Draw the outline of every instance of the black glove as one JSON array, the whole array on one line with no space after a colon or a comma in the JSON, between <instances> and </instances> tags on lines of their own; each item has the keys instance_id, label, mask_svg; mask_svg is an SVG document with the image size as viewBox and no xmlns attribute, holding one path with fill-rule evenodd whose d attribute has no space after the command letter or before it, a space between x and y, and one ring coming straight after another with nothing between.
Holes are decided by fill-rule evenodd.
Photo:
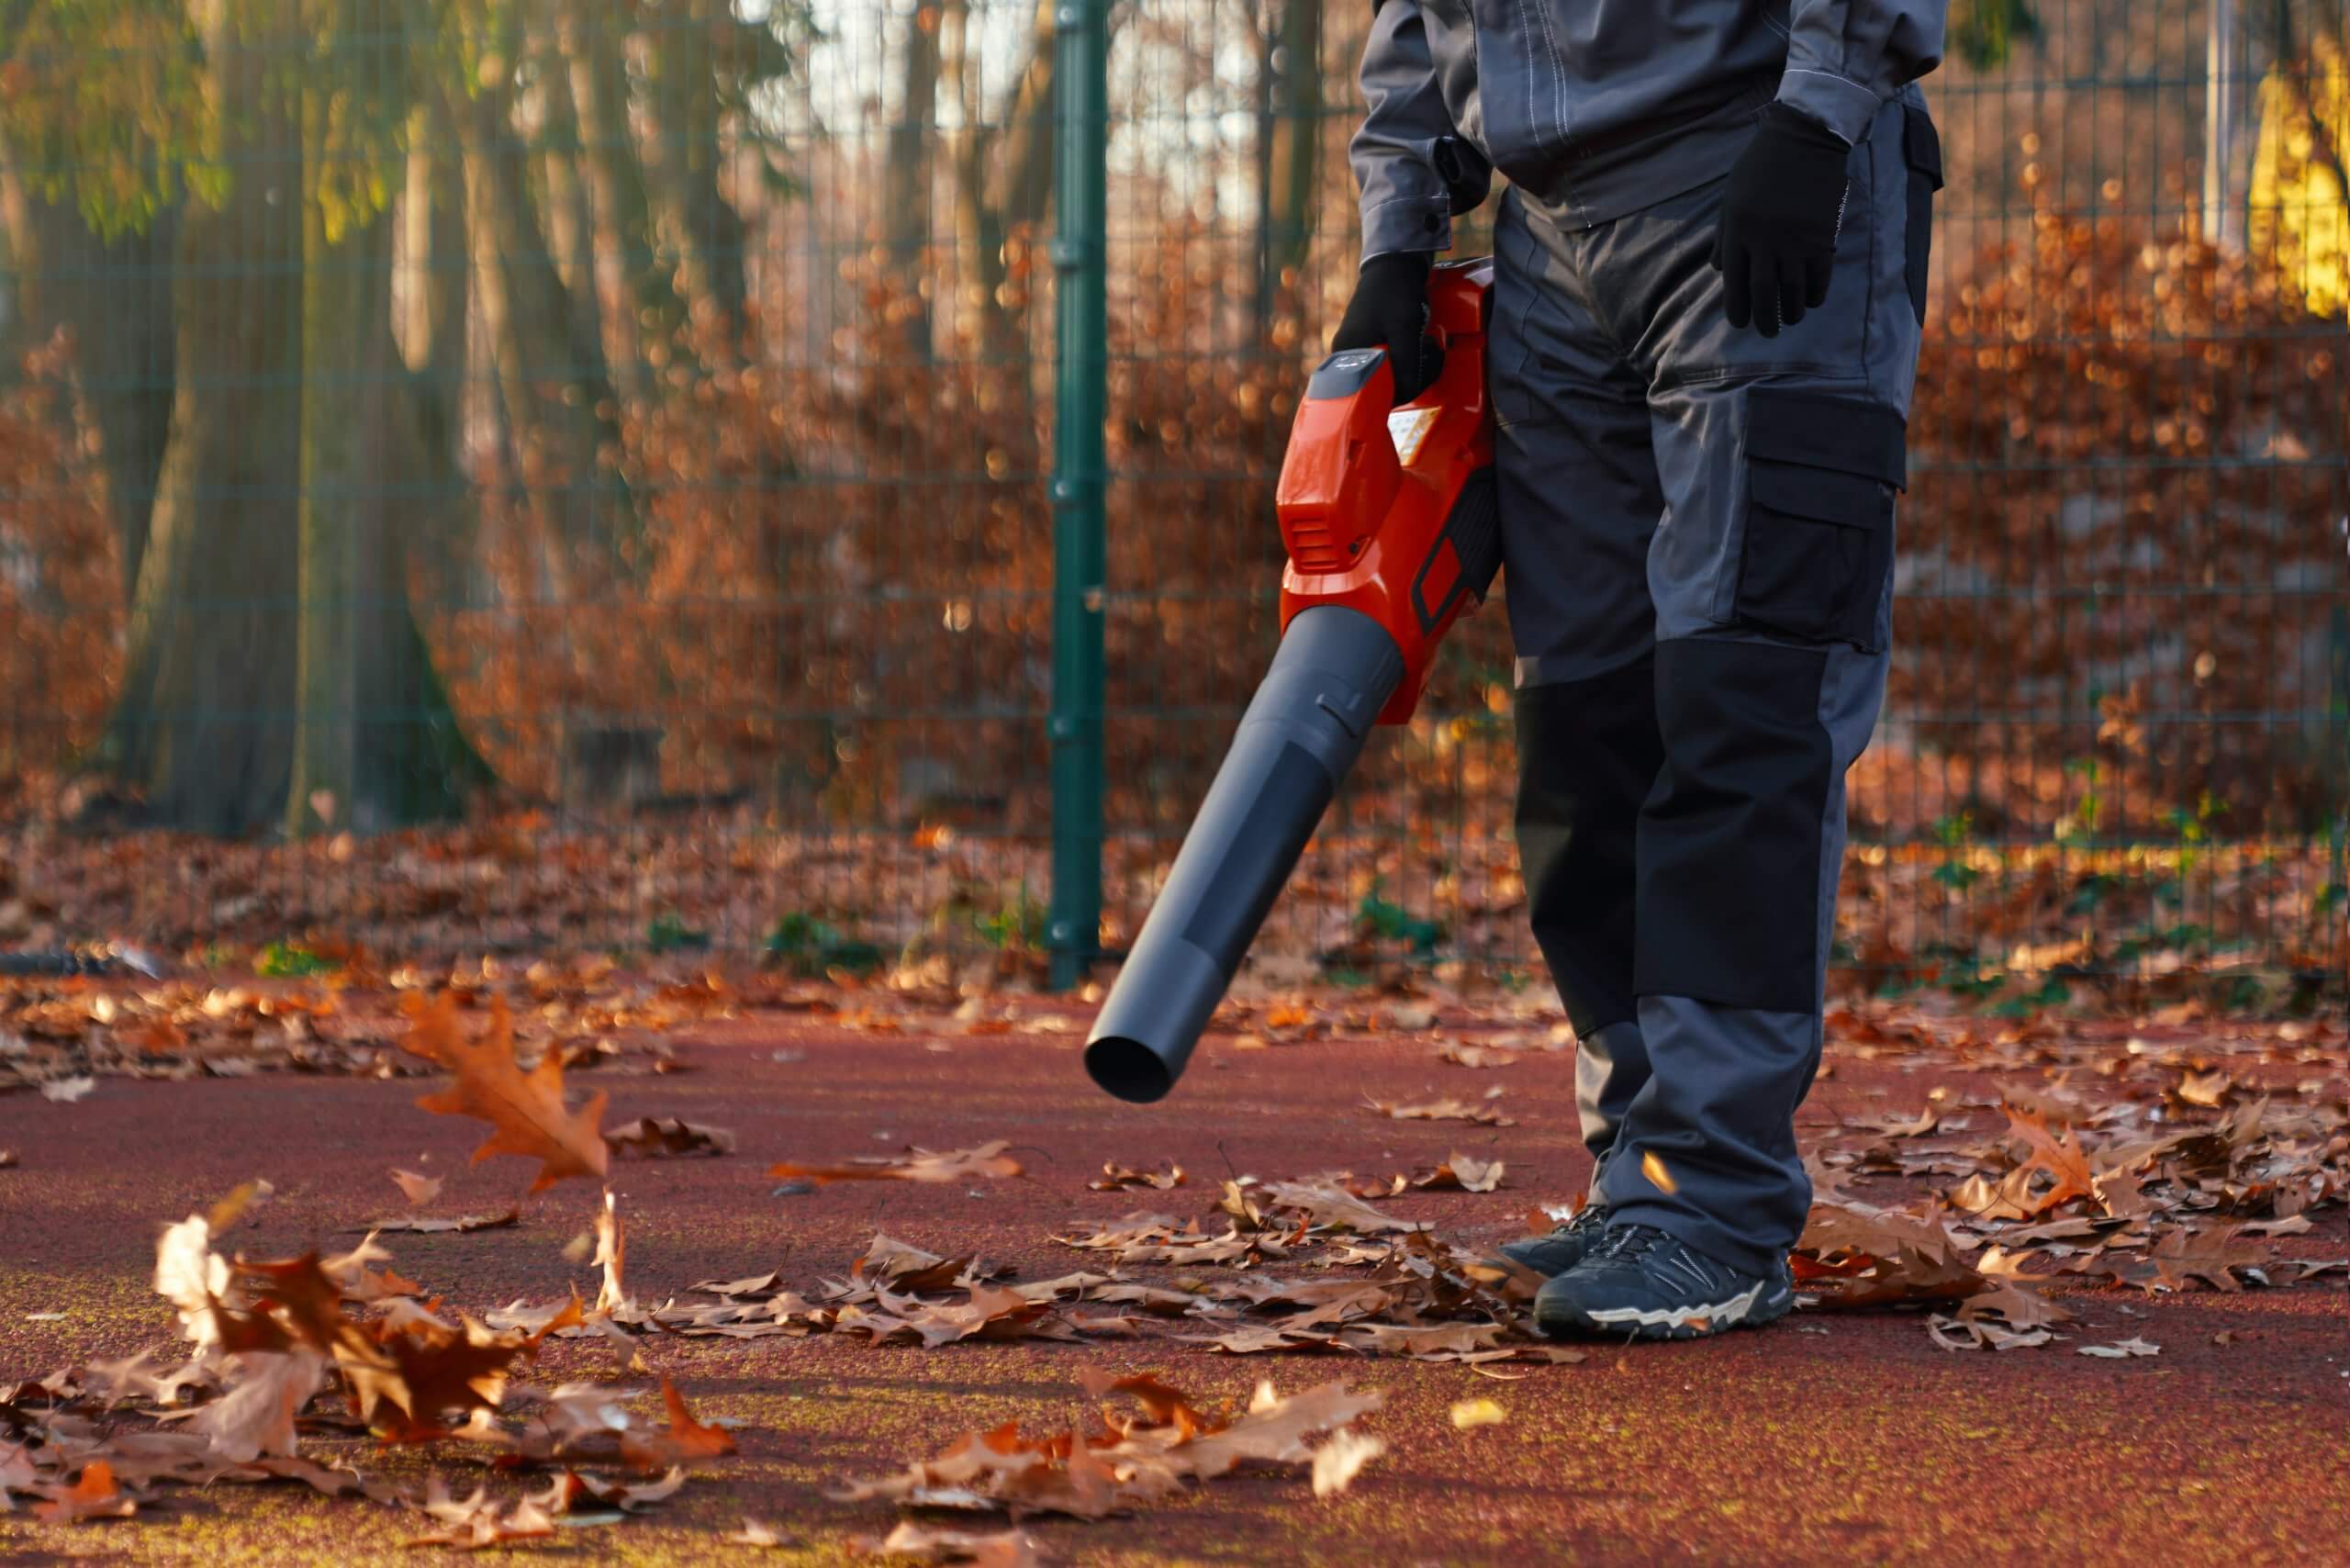
<instances>
[{"instance_id":1,"label":"black glove","mask_svg":"<svg viewBox=\"0 0 2350 1568\"><path fill-rule=\"evenodd\" d=\"M1724 193L1712 263L1723 274L1724 312L1732 328L1753 326L1766 337L1775 337L1781 326L1795 324L1826 299L1849 184L1847 167L1851 148L1836 133L1800 111L1774 102L1761 113L1757 130L1730 172Z\"/></svg>"},{"instance_id":2,"label":"black glove","mask_svg":"<svg viewBox=\"0 0 2350 1568\"><path fill-rule=\"evenodd\" d=\"M1429 313L1427 286L1434 261L1429 252L1404 252L1376 254L1362 264L1356 289L1331 342L1332 350L1386 348L1395 386L1395 402L1399 405L1420 394L1441 369L1441 355L1427 334Z\"/></svg>"}]
</instances>

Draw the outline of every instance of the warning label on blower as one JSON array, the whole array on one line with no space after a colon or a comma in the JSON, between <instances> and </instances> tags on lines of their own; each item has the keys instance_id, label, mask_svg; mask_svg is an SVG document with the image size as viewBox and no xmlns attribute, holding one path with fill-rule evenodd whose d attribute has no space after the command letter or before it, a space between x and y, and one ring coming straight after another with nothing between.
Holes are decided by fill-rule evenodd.
<instances>
[{"instance_id":1,"label":"warning label on blower","mask_svg":"<svg viewBox=\"0 0 2350 1568\"><path fill-rule=\"evenodd\" d=\"M1388 415L1388 428L1400 462L1406 466L1411 465L1441 411L1438 407L1397 409Z\"/></svg>"}]
</instances>

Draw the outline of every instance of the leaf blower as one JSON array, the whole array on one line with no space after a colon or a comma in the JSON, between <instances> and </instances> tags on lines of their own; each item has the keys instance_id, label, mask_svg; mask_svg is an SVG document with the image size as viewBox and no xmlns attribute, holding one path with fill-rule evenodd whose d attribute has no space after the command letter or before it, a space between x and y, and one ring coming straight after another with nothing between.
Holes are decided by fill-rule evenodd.
<instances>
[{"instance_id":1,"label":"leaf blower","mask_svg":"<svg viewBox=\"0 0 2350 1568\"><path fill-rule=\"evenodd\" d=\"M1443 358L1435 380L1411 403L1392 408L1394 380L1383 348L1334 353L1314 372L1296 416L1275 496L1288 560L1281 590L1282 641L1091 1032L1084 1061L1096 1084L1124 1101L1152 1103L1168 1094L1337 790L1359 758L1373 723L1407 723L1421 695L1437 647L1456 617L1485 598L1500 559L1484 350L1492 277L1489 259L1438 265L1429 279L1430 333Z\"/></svg>"}]
</instances>

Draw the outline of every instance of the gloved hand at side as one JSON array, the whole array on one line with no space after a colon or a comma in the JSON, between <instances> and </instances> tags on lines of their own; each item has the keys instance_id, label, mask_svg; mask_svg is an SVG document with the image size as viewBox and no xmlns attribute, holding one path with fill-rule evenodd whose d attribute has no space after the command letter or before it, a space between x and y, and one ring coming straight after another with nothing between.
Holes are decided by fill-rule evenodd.
<instances>
[{"instance_id":1,"label":"gloved hand at side","mask_svg":"<svg viewBox=\"0 0 2350 1568\"><path fill-rule=\"evenodd\" d=\"M1776 102L1762 109L1755 134L1727 177L1712 264L1723 274L1725 315L1733 328L1752 326L1767 338L1797 322L1826 300L1849 184L1847 169L1851 148L1833 131L1800 111Z\"/></svg>"},{"instance_id":2,"label":"gloved hand at side","mask_svg":"<svg viewBox=\"0 0 2350 1568\"><path fill-rule=\"evenodd\" d=\"M1429 323L1427 283L1434 263L1431 253L1418 252L1395 252L1373 255L1362 264L1356 289L1331 342L1332 350L1386 348L1395 385L1395 402L1400 405L1418 395L1433 379L1441 363L1427 335Z\"/></svg>"}]
</instances>

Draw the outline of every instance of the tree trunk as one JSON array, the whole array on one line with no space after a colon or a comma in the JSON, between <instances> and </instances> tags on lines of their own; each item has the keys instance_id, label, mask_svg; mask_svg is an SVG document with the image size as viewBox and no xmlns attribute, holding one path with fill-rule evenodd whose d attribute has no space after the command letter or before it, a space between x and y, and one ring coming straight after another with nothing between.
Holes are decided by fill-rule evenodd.
<instances>
[{"instance_id":1,"label":"tree trunk","mask_svg":"<svg viewBox=\"0 0 2350 1568\"><path fill-rule=\"evenodd\" d=\"M1029 38L1027 57L1004 120L1005 153L988 197L1004 229L1040 223L1046 214L1053 184L1055 142L1057 38L1055 24L1056 6L1044 0L1036 7ZM1113 7L1110 24L1113 28L1127 7Z\"/></svg>"},{"instance_id":2,"label":"tree trunk","mask_svg":"<svg viewBox=\"0 0 2350 1568\"><path fill-rule=\"evenodd\" d=\"M535 62L538 103L536 149L543 185L550 253L564 286L571 318L568 329L575 340L603 343L605 337L596 264L596 237L589 194L582 179L580 130L568 75L553 38L543 25L529 28L529 50Z\"/></svg>"},{"instance_id":3,"label":"tree trunk","mask_svg":"<svg viewBox=\"0 0 2350 1568\"><path fill-rule=\"evenodd\" d=\"M1047 214L1053 185L1057 98L1057 8L1052 0L1038 0L1026 42L1026 56L997 130L990 126L977 84L979 61L968 47L967 7L958 3L951 14L952 74L963 124L953 141L958 267L966 270L963 327L979 338L990 357L1025 358L1024 333L1002 299L1007 274L1005 245L1016 232L1041 225ZM1110 14L1113 28L1132 7L1119 6Z\"/></svg>"},{"instance_id":4,"label":"tree trunk","mask_svg":"<svg viewBox=\"0 0 2350 1568\"><path fill-rule=\"evenodd\" d=\"M237 174L219 210L191 202L178 225L175 359L180 371L149 535L133 599L123 689L101 753L101 766L142 800L153 822L193 831L238 836L272 824L285 793L294 733L289 674L294 659L301 352L300 292L286 286L301 263L298 179L284 174L299 145L282 95L264 80L261 52L220 36L218 11L207 50L223 109L224 160Z\"/></svg>"},{"instance_id":5,"label":"tree trunk","mask_svg":"<svg viewBox=\"0 0 2350 1568\"><path fill-rule=\"evenodd\" d=\"M990 368L1013 358L1017 339L1002 297L1006 275L1003 218L989 192L988 162L997 139L995 128L989 123L979 81L980 62L972 37L972 18L968 6L957 0L951 9L946 32L950 57L948 73L956 96L958 125L948 140L953 184L953 216L956 234L957 330ZM997 392L984 380L979 390L983 408L993 403ZM1034 53L1021 80L1024 94L1037 66Z\"/></svg>"},{"instance_id":6,"label":"tree trunk","mask_svg":"<svg viewBox=\"0 0 2350 1568\"><path fill-rule=\"evenodd\" d=\"M1315 185L1323 107L1319 58L1322 8L1317 0L1285 0L1272 67L1266 174L1267 187L1263 289L1269 319L1270 299L1292 282L1291 273L1304 261L1313 238L1316 202Z\"/></svg>"},{"instance_id":7,"label":"tree trunk","mask_svg":"<svg viewBox=\"0 0 2350 1568\"><path fill-rule=\"evenodd\" d=\"M298 721L284 821L290 834L330 827L372 832L458 814L468 789L488 781L487 770L465 741L411 617L404 532L388 505L396 477L415 471L403 435L414 420L393 416L405 389L388 316L392 221L385 213L355 231L331 236L314 202L306 211L301 298L303 354L298 563L300 606L295 685ZM316 93L306 95L307 141L317 146L326 106Z\"/></svg>"},{"instance_id":8,"label":"tree trunk","mask_svg":"<svg viewBox=\"0 0 2350 1568\"><path fill-rule=\"evenodd\" d=\"M528 506L538 530L550 588L565 602L580 602L578 573L587 569L600 577L632 555L639 527L634 499L618 470L621 442L617 403L598 343L580 340L564 284L549 260L544 232L509 134L509 100L504 91L484 88L470 99L452 97L448 112L459 127L468 237L476 290L498 384L511 428Z\"/></svg>"},{"instance_id":9,"label":"tree trunk","mask_svg":"<svg viewBox=\"0 0 2350 1568\"><path fill-rule=\"evenodd\" d=\"M659 174L656 196L666 238L677 252L697 342L710 355L728 364L739 358L747 322L747 289L744 264L745 230L739 216L720 190L720 175L723 154L716 77L715 28L734 26L731 0L679 0L671 21L657 34L654 55L656 162Z\"/></svg>"},{"instance_id":10,"label":"tree trunk","mask_svg":"<svg viewBox=\"0 0 2350 1568\"><path fill-rule=\"evenodd\" d=\"M462 178L457 158L448 149L452 131L435 98L411 109L405 188L401 207L403 282L397 338L407 375L399 412L419 454L420 468L410 480L428 502L411 533L411 554L442 565L472 552L477 521L473 487L463 470L460 450L468 354L467 255Z\"/></svg>"},{"instance_id":11,"label":"tree trunk","mask_svg":"<svg viewBox=\"0 0 2350 1568\"><path fill-rule=\"evenodd\" d=\"M885 254L901 296L895 306L904 313L898 326L909 358L927 363L934 354L932 318L929 307L931 174L929 148L936 110L936 92L940 69L939 22L935 7L924 6L911 20L901 64L899 117L890 129L885 162L882 207Z\"/></svg>"},{"instance_id":12,"label":"tree trunk","mask_svg":"<svg viewBox=\"0 0 2350 1568\"><path fill-rule=\"evenodd\" d=\"M72 202L50 202L27 186L13 159L0 146L0 208L5 210L15 298L3 375L13 378L19 354L47 341L62 327L72 332L79 417L99 447L127 601L135 591L171 424L174 348L171 263L177 239L179 211L166 208L145 230L107 241L92 233Z\"/></svg>"},{"instance_id":13,"label":"tree trunk","mask_svg":"<svg viewBox=\"0 0 2350 1568\"><path fill-rule=\"evenodd\" d=\"M632 403L647 396L643 368L646 340L664 345L663 355L687 316L669 278L657 264L654 222L644 173L630 116L630 88L622 45L623 33L613 19L582 0L567 0L559 21L559 44L566 60L594 214L598 281L610 330L608 347L617 380Z\"/></svg>"}]
</instances>

